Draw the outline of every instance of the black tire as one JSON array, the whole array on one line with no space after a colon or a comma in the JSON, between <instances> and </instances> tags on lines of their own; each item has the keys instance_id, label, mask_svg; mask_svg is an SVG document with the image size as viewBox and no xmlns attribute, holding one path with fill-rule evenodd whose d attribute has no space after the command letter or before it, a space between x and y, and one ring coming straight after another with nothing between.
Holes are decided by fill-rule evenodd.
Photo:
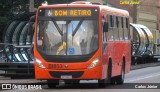
<instances>
[{"instance_id":1,"label":"black tire","mask_svg":"<svg viewBox=\"0 0 160 92\"><path fill-rule=\"evenodd\" d=\"M112 77L111 80L110 84L114 85L116 82L116 77Z\"/></svg>"},{"instance_id":2,"label":"black tire","mask_svg":"<svg viewBox=\"0 0 160 92\"><path fill-rule=\"evenodd\" d=\"M112 69L112 65L111 60L108 65L107 79L98 80L98 83L99 87L104 88L105 86L110 84L111 83L111 79Z\"/></svg>"},{"instance_id":3,"label":"black tire","mask_svg":"<svg viewBox=\"0 0 160 92\"><path fill-rule=\"evenodd\" d=\"M101 79L103 80L98 80L98 86L101 88L105 88L106 86L106 81L108 80L104 79Z\"/></svg>"},{"instance_id":4,"label":"black tire","mask_svg":"<svg viewBox=\"0 0 160 92\"><path fill-rule=\"evenodd\" d=\"M107 82L108 86L110 84L115 84L115 77L112 78L112 63L110 61L108 68L108 78Z\"/></svg>"},{"instance_id":5,"label":"black tire","mask_svg":"<svg viewBox=\"0 0 160 92\"><path fill-rule=\"evenodd\" d=\"M73 80L72 83L75 84L79 84L80 82L80 80Z\"/></svg>"},{"instance_id":6,"label":"black tire","mask_svg":"<svg viewBox=\"0 0 160 92\"><path fill-rule=\"evenodd\" d=\"M121 75L117 76L116 80L117 84L123 84L124 83L125 71L125 63L123 62L122 66L122 70L121 73L122 71Z\"/></svg>"},{"instance_id":7,"label":"black tire","mask_svg":"<svg viewBox=\"0 0 160 92\"><path fill-rule=\"evenodd\" d=\"M79 84L80 80L65 80L65 84Z\"/></svg>"},{"instance_id":8,"label":"black tire","mask_svg":"<svg viewBox=\"0 0 160 92\"><path fill-rule=\"evenodd\" d=\"M56 85L59 85L59 80L47 80L47 84L49 88L56 88Z\"/></svg>"},{"instance_id":9,"label":"black tire","mask_svg":"<svg viewBox=\"0 0 160 92\"><path fill-rule=\"evenodd\" d=\"M72 83L71 80L64 80L65 84L71 84Z\"/></svg>"}]
</instances>

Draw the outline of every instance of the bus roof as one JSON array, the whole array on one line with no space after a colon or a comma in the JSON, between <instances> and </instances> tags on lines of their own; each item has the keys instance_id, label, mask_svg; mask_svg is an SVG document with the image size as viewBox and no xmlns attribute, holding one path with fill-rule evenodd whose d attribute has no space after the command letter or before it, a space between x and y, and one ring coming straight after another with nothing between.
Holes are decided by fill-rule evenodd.
<instances>
[{"instance_id":1,"label":"bus roof","mask_svg":"<svg viewBox=\"0 0 160 92\"><path fill-rule=\"evenodd\" d=\"M111 14L111 15L124 16L129 17L129 12L125 10L115 8L107 6L101 5L100 4L100 9L102 14L106 15Z\"/></svg>"}]
</instances>

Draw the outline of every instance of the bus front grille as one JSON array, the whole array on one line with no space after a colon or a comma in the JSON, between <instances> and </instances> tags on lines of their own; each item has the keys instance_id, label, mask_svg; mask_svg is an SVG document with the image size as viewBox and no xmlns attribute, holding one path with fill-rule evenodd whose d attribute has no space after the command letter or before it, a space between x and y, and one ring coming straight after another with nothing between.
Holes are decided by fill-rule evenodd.
<instances>
[{"instance_id":1,"label":"bus front grille","mask_svg":"<svg viewBox=\"0 0 160 92\"><path fill-rule=\"evenodd\" d=\"M51 71L49 72L51 76L57 78L61 78L61 76L66 76L64 75L71 76L73 77L71 78L78 78L82 76L84 72L83 71L79 71L69 72L59 72L55 71Z\"/></svg>"}]
</instances>

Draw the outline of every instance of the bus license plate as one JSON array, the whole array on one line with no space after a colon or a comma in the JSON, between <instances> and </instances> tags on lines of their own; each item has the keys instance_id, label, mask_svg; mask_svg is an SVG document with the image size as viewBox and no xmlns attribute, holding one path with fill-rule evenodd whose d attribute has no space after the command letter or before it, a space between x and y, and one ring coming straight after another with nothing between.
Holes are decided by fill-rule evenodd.
<instances>
[{"instance_id":1,"label":"bus license plate","mask_svg":"<svg viewBox=\"0 0 160 92\"><path fill-rule=\"evenodd\" d=\"M61 75L61 79L72 79L72 75Z\"/></svg>"}]
</instances>

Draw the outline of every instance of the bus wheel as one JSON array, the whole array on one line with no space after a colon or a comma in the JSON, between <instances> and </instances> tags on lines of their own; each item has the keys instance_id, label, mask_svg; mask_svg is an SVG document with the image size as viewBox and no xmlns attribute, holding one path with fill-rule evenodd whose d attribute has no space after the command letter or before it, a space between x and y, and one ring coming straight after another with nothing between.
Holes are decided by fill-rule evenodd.
<instances>
[{"instance_id":1,"label":"bus wheel","mask_svg":"<svg viewBox=\"0 0 160 92\"><path fill-rule=\"evenodd\" d=\"M98 80L98 84L100 88L104 88L106 85L106 81L108 80L104 79L101 79L103 80Z\"/></svg>"},{"instance_id":2,"label":"bus wheel","mask_svg":"<svg viewBox=\"0 0 160 92\"><path fill-rule=\"evenodd\" d=\"M121 75L117 76L116 80L117 84L123 84L124 82L125 70L125 63L123 61L122 67L122 71Z\"/></svg>"},{"instance_id":3,"label":"bus wheel","mask_svg":"<svg viewBox=\"0 0 160 92\"><path fill-rule=\"evenodd\" d=\"M65 84L79 84L80 80L65 80Z\"/></svg>"},{"instance_id":4,"label":"bus wheel","mask_svg":"<svg viewBox=\"0 0 160 92\"><path fill-rule=\"evenodd\" d=\"M79 84L80 82L80 80L73 80L73 84Z\"/></svg>"},{"instance_id":5,"label":"bus wheel","mask_svg":"<svg viewBox=\"0 0 160 92\"><path fill-rule=\"evenodd\" d=\"M59 84L59 80L47 80L47 84L49 88L55 88L57 84L58 86Z\"/></svg>"},{"instance_id":6,"label":"bus wheel","mask_svg":"<svg viewBox=\"0 0 160 92\"><path fill-rule=\"evenodd\" d=\"M71 84L73 82L70 80L64 80L65 84Z\"/></svg>"},{"instance_id":7,"label":"bus wheel","mask_svg":"<svg viewBox=\"0 0 160 92\"><path fill-rule=\"evenodd\" d=\"M112 69L112 65L111 60L108 65L108 66L107 79L98 80L98 83L99 87L103 87L103 88L107 85L111 83L111 79Z\"/></svg>"},{"instance_id":8,"label":"bus wheel","mask_svg":"<svg viewBox=\"0 0 160 92\"><path fill-rule=\"evenodd\" d=\"M108 73L107 74L108 78L107 82L108 86L110 84L114 85L115 83L115 77L112 77L112 63L110 61L108 68Z\"/></svg>"}]
</instances>

